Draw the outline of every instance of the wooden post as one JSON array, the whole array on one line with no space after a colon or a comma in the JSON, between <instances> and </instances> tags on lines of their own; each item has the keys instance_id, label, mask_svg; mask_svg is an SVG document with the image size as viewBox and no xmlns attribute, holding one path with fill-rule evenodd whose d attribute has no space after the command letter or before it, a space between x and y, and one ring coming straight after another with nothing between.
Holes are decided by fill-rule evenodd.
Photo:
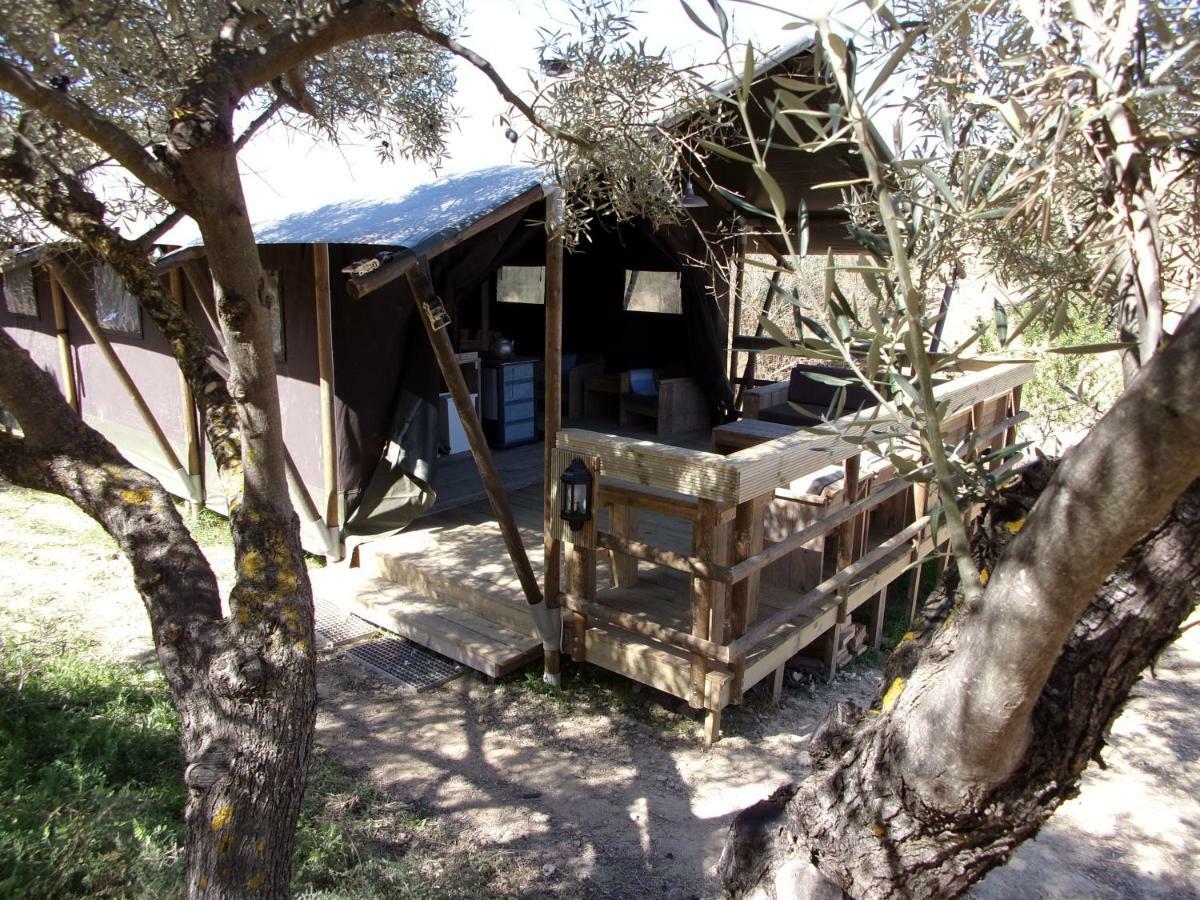
<instances>
[{"instance_id":1,"label":"wooden post","mask_svg":"<svg viewBox=\"0 0 1200 900\"><path fill-rule=\"evenodd\" d=\"M558 596L561 589L561 540L555 537L554 520L558 512L554 507L554 452L556 437L561 425L562 344L563 300L563 260L564 248L562 230L564 211L561 190L556 190L547 197L547 221L550 227L546 244L544 312L544 365L545 381L543 494L544 498L544 532L543 536L544 594L547 607L553 609L559 606ZM544 680L558 684L561 668L560 651L546 650L544 654ZM486 332L488 325L488 298L485 284L482 299L481 332Z\"/></svg>"},{"instance_id":2,"label":"wooden post","mask_svg":"<svg viewBox=\"0 0 1200 900\"><path fill-rule=\"evenodd\" d=\"M488 350L487 341L487 335L490 329L490 284L486 279L480 287L480 296L481 310L479 340L479 352L483 353ZM548 244L547 251L547 280L546 291L549 292L549 276L550 263L549 256L550 252Z\"/></svg>"},{"instance_id":3,"label":"wooden post","mask_svg":"<svg viewBox=\"0 0 1200 900\"><path fill-rule=\"evenodd\" d=\"M60 283L74 311L83 323L90 336L133 402L143 422L151 434L160 451L173 471L187 480L187 473L150 409L104 333L100 328L91 310L78 293L75 285L66 275L62 262L52 260L47 263L55 277Z\"/></svg>"},{"instance_id":4,"label":"wooden post","mask_svg":"<svg viewBox=\"0 0 1200 900\"><path fill-rule=\"evenodd\" d=\"M750 386L749 381L755 377L757 353L747 351L747 364L743 371L743 381L734 386L736 391L735 408L741 410L743 406L743 395ZM772 304L780 279L781 273L777 271L772 273L756 327L754 337L758 338L762 336L764 329L762 322L762 317L769 316ZM781 263L778 259L777 265Z\"/></svg>"},{"instance_id":5,"label":"wooden post","mask_svg":"<svg viewBox=\"0 0 1200 900\"><path fill-rule=\"evenodd\" d=\"M888 587L884 586L868 609L868 643L875 650L881 649L883 641L883 628L886 610Z\"/></svg>"},{"instance_id":6,"label":"wooden post","mask_svg":"<svg viewBox=\"0 0 1200 900\"><path fill-rule=\"evenodd\" d=\"M733 564L738 564L760 553L763 548L763 520L767 497L758 497L737 505L733 534ZM744 635L748 627L758 619L758 594L761 572L756 572L734 585L731 594L730 626L731 638L736 640ZM732 665L734 679L731 688L731 702L740 702L745 662L741 656Z\"/></svg>"},{"instance_id":7,"label":"wooden post","mask_svg":"<svg viewBox=\"0 0 1200 900\"><path fill-rule=\"evenodd\" d=\"M836 671L844 630L852 627L848 599L849 587L839 590L839 603L837 621L831 630L825 656L826 676L831 679ZM837 534L836 566L839 572L854 562L860 519L856 516L839 527ZM844 463L843 504L848 506L857 500L859 486L860 456L856 455L846 459Z\"/></svg>"},{"instance_id":8,"label":"wooden post","mask_svg":"<svg viewBox=\"0 0 1200 900\"><path fill-rule=\"evenodd\" d=\"M986 405L986 401L981 401L972 405L968 418L967 427L969 431L967 460L972 460L976 458L982 453L986 452L986 448L978 446L976 436L983 428L983 422Z\"/></svg>"},{"instance_id":9,"label":"wooden post","mask_svg":"<svg viewBox=\"0 0 1200 900\"><path fill-rule=\"evenodd\" d=\"M69 406L77 413L79 412L79 403L69 334L62 294L62 288L53 270L47 269L49 280L53 310L60 360L60 365L64 396Z\"/></svg>"},{"instance_id":10,"label":"wooden post","mask_svg":"<svg viewBox=\"0 0 1200 900\"><path fill-rule=\"evenodd\" d=\"M569 593L590 603L594 601L596 593L597 541L597 520L595 514L578 530L570 529L564 524L566 578ZM580 662L587 660L586 646L587 616L581 612L573 612L571 616L571 655L573 660ZM598 511L600 478L602 474L600 460L596 457L580 456L592 477L590 504L593 511ZM568 459L573 459L575 455L560 451L563 457L556 469L560 470L566 467Z\"/></svg>"},{"instance_id":11,"label":"wooden post","mask_svg":"<svg viewBox=\"0 0 1200 900\"><path fill-rule=\"evenodd\" d=\"M211 277L207 274L207 270L196 260L188 260L182 266L183 271L196 297L202 311L220 346L224 349L224 336L216 313L214 292Z\"/></svg>"},{"instance_id":12,"label":"wooden post","mask_svg":"<svg viewBox=\"0 0 1200 900\"><path fill-rule=\"evenodd\" d=\"M313 244L314 258L315 310L320 392L320 408L323 472L323 487L325 495L324 522L331 532L337 531L340 520L336 438L333 403L333 356L331 314L331 294L328 244ZM459 371L456 361L453 370Z\"/></svg>"},{"instance_id":13,"label":"wooden post","mask_svg":"<svg viewBox=\"0 0 1200 900\"><path fill-rule=\"evenodd\" d=\"M407 272L407 279L430 340L443 378L448 388L463 426L484 487L527 601L532 605L542 601L541 591L529 561L504 490L503 482L495 466L482 428L446 330L449 319L426 274L423 265L415 265Z\"/></svg>"},{"instance_id":14,"label":"wooden post","mask_svg":"<svg viewBox=\"0 0 1200 900\"><path fill-rule=\"evenodd\" d=\"M739 334L743 303L742 291L746 246L746 234L739 234L736 239L736 248L733 277L730 281L730 289L732 304L731 321L729 331L729 357L728 361L730 385L736 387L736 382L738 371L738 352L733 346L735 337Z\"/></svg>"},{"instance_id":15,"label":"wooden post","mask_svg":"<svg viewBox=\"0 0 1200 900\"><path fill-rule=\"evenodd\" d=\"M772 695L773 703L777 706L781 704L785 679L787 669L786 665L780 665L774 672L772 691Z\"/></svg>"},{"instance_id":16,"label":"wooden post","mask_svg":"<svg viewBox=\"0 0 1200 900\"><path fill-rule=\"evenodd\" d=\"M1016 416L1020 411L1020 407L1022 395L1022 385L1017 385L1010 393L1010 409L1009 416ZM1016 443L1018 425L1015 424L1006 431L1003 446L1009 446Z\"/></svg>"},{"instance_id":17,"label":"wooden post","mask_svg":"<svg viewBox=\"0 0 1200 900\"><path fill-rule=\"evenodd\" d=\"M715 562L718 554L720 518L717 503L702 498L698 504L697 514L693 524L693 555L705 562ZM712 744L719 736L721 710L706 708L708 658L698 652L691 655L689 705L698 709L705 708L704 737L706 744ZM710 640L713 634L714 599L718 586L714 581L694 576L691 580L692 635L703 640Z\"/></svg>"},{"instance_id":18,"label":"wooden post","mask_svg":"<svg viewBox=\"0 0 1200 900\"><path fill-rule=\"evenodd\" d=\"M714 562L717 546L718 511L714 501L702 499L698 503L697 514L693 524L693 556L705 562ZM692 636L705 640L710 639L710 626L715 584L710 580L695 575L691 579ZM691 692L689 703L694 708L702 708L704 699L707 661L703 654L693 653L691 663Z\"/></svg>"},{"instance_id":19,"label":"wooden post","mask_svg":"<svg viewBox=\"0 0 1200 900\"><path fill-rule=\"evenodd\" d=\"M181 409L184 428L186 449L186 468L193 490L193 495L188 503L188 512L194 516L203 502L203 494L197 481L200 475L200 449L196 410L192 390L181 368L179 374ZM179 268L172 268L169 273L169 285L173 297L182 309L184 309L184 295L182 277Z\"/></svg>"},{"instance_id":20,"label":"wooden post","mask_svg":"<svg viewBox=\"0 0 1200 900\"><path fill-rule=\"evenodd\" d=\"M627 503L611 503L609 507L609 533L617 537L633 540L636 536L636 510ZM613 585L619 588L628 588L636 585L638 578L638 559L626 554L610 551L612 577Z\"/></svg>"},{"instance_id":21,"label":"wooden post","mask_svg":"<svg viewBox=\"0 0 1200 900\"><path fill-rule=\"evenodd\" d=\"M915 620L920 599L923 564L919 562L920 539L913 550L912 559L915 564L911 569L912 577L910 595L910 608L909 625ZM925 515L928 503L928 485L919 482L912 485L913 522Z\"/></svg>"}]
</instances>

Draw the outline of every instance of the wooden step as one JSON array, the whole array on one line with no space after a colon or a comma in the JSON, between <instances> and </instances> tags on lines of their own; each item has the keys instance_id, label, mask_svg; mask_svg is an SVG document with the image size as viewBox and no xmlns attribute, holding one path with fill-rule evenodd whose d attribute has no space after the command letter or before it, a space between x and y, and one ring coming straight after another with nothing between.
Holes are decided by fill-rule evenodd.
<instances>
[{"instance_id":1,"label":"wooden step","mask_svg":"<svg viewBox=\"0 0 1200 900\"><path fill-rule=\"evenodd\" d=\"M448 529L417 530L403 533L387 540L364 545L360 550L362 570L379 578L408 589L410 593L435 600L448 607L455 607L496 622L513 632L535 638L537 634L521 587L497 524L488 522ZM541 534L522 531L523 542L536 578L543 580Z\"/></svg>"},{"instance_id":2,"label":"wooden step","mask_svg":"<svg viewBox=\"0 0 1200 900\"><path fill-rule=\"evenodd\" d=\"M314 594L353 612L370 623L401 636L492 677L500 677L537 658L541 652L541 640L512 629L492 618L414 592L393 582L373 576L360 569L332 568L311 572Z\"/></svg>"}]
</instances>

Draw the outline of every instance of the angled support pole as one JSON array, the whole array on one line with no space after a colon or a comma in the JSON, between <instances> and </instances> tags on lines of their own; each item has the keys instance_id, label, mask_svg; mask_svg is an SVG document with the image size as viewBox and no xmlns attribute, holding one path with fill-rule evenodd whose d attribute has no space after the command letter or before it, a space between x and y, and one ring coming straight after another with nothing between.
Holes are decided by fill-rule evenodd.
<instances>
[{"instance_id":1,"label":"angled support pole","mask_svg":"<svg viewBox=\"0 0 1200 900\"><path fill-rule=\"evenodd\" d=\"M63 290L73 310L84 326L102 356L126 392L167 464L188 492L190 501L198 503L202 499L187 469L183 464L138 388L96 320L82 293L83 288L79 282L58 258L47 261L50 271Z\"/></svg>"},{"instance_id":2,"label":"angled support pole","mask_svg":"<svg viewBox=\"0 0 1200 900\"><path fill-rule=\"evenodd\" d=\"M425 263L409 251L401 251L412 255L416 261L405 274L432 345L436 359L467 435L468 441L492 509L497 519L505 544L526 598L534 610L534 619L541 633L543 623L539 621L538 607L545 611L544 600L524 547L505 493L502 480L496 468L446 329L450 320L440 299L434 291ZM544 643L552 638L542 633Z\"/></svg>"}]
</instances>

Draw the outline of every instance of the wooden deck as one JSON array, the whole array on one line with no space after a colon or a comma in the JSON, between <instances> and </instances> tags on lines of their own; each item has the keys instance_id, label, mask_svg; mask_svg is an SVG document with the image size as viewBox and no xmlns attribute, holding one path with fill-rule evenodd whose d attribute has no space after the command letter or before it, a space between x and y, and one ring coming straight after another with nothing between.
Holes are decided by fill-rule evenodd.
<instances>
[{"instance_id":1,"label":"wooden deck","mask_svg":"<svg viewBox=\"0 0 1200 900\"><path fill-rule=\"evenodd\" d=\"M472 457L468 453L440 463L433 480L439 497L432 511L401 534L359 546L358 568L332 567L314 577L314 588L320 595L347 608L381 628L394 632L494 678L503 676L541 657L541 644ZM538 442L493 453L532 567L540 583L543 579L543 444ZM648 516L644 533L654 540L682 548L690 545L690 533L683 524L665 517ZM680 436L679 443L705 447L708 431ZM624 429L627 435L640 436L638 432ZM601 585L610 585L601 574Z\"/></svg>"},{"instance_id":2,"label":"wooden deck","mask_svg":"<svg viewBox=\"0 0 1200 900\"><path fill-rule=\"evenodd\" d=\"M875 457L841 434L779 433L777 427L754 434L728 456L711 452L712 432L693 433L669 445L642 436L569 429L558 433L551 472L579 456L595 474L597 516L576 532L554 517L550 536L543 535L543 445L535 444L493 454L535 577L563 606L563 651L576 661L597 665L687 701L705 714L705 738L718 739L721 711L771 675L778 695L788 661L819 640L818 666L830 674L863 639L855 619L867 621L867 643L878 646L888 585L934 547L927 487L900 480L892 460ZM354 597L366 619L496 678L541 657L541 646L526 600L470 457L449 461L434 477L440 497L432 512L400 535L359 547L360 568L329 576L327 590ZM1009 363L941 385L936 391L950 410L946 429L953 439L973 433L972 454L1011 442L1018 422L1019 387L1029 376L1029 366ZM547 539L561 556L561 580L546 581L543 551Z\"/></svg>"}]
</instances>

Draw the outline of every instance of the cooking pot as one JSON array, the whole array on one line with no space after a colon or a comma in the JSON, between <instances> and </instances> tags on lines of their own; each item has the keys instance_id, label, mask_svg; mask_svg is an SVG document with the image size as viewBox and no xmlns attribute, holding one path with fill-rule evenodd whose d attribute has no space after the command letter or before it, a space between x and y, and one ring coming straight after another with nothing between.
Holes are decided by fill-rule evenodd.
<instances>
[{"instance_id":1,"label":"cooking pot","mask_svg":"<svg viewBox=\"0 0 1200 900\"><path fill-rule=\"evenodd\" d=\"M515 343L513 339L501 337L497 337L493 341L490 348L490 355L497 358L507 358L513 356L515 351Z\"/></svg>"}]
</instances>

